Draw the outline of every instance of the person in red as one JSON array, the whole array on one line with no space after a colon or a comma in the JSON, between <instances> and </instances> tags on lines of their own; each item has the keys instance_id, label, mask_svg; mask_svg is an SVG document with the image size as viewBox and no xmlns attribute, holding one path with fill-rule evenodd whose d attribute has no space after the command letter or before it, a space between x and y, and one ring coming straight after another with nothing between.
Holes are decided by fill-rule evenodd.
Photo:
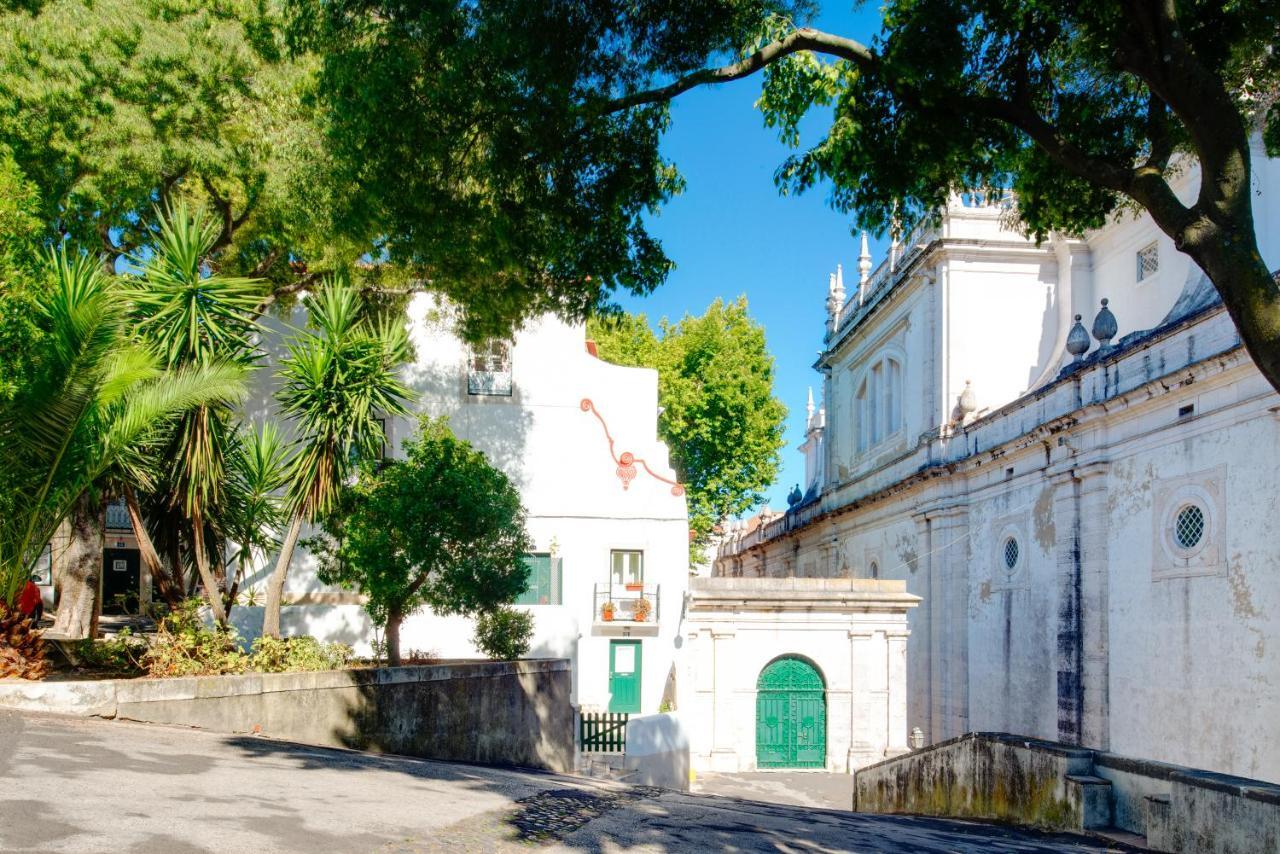
<instances>
[{"instance_id":1,"label":"person in red","mask_svg":"<svg viewBox=\"0 0 1280 854\"><path fill-rule=\"evenodd\" d=\"M26 583L17 600L17 607L19 612L30 616L34 622L39 622L43 613L43 604L39 588L35 583L35 576L32 576Z\"/></svg>"}]
</instances>

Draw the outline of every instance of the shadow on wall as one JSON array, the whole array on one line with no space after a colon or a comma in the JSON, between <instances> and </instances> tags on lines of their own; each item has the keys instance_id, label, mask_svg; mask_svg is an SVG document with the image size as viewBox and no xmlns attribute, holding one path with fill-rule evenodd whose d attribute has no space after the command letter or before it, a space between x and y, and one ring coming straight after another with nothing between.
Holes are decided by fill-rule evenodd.
<instances>
[{"instance_id":1,"label":"shadow on wall","mask_svg":"<svg viewBox=\"0 0 1280 854\"><path fill-rule=\"evenodd\" d=\"M570 672L566 662L555 662L487 662L456 666L436 665L442 679L397 679L398 673L412 668L388 668L370 672L371 678L343 693L346 704L344 716L322 742L358 750L481 764L537 768L560 772L574 770L574 718L570 698Z\"/></svg>"},{"instance_id":2,"label":"shadow on wall","mask_svg":"<svg viewBox=\"0 0 1280 854\"><path fill-rule=\"evenodd\" d=\"M325 642L339 642L352 646L360 656L371 654L370 642L373 637L373 626L363 607L356 605L318 605L288 606L281 608L281 634L286 637L309 635ZM261 635L264 611L263 606L236 606L231 615L231 621L247 648Z\"/></svg>"}]
</instances>

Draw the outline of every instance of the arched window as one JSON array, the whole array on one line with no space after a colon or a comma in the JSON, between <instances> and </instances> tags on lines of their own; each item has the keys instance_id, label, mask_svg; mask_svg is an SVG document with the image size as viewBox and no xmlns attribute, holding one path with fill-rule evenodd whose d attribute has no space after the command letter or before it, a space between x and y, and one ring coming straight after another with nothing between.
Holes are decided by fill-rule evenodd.
<instances>
[{"instance_id":1,"label":"arched window","mask_svg":"<svg viewBox=\"0 0 1280 854\"><path fill-rule=\"evenodd\" d=\"M862 452L878 444L899 431L904 425L903 404L903 369L901 359L896 355L882 353L875 358L864 372L854 397L854 428L857 438L857 451Z\"/></svg>"}]
</instances>

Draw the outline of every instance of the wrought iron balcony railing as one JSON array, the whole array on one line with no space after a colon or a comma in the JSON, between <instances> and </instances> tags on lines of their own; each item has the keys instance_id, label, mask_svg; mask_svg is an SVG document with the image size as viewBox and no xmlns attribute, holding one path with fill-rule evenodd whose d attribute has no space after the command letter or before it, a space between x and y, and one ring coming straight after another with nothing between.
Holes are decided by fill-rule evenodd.
<instances>
[{"instance_id":1,"label":"wrought iron balcony railing","mask_svg":"<svg viewBox=\"0 0 1280 854\"><path fill-rule=\"evenodd\" d=\"M594 596L594 622L657 623L660 618L660 584L625 584L608 582L596 584Z\"/></svg>"}]
</instances>

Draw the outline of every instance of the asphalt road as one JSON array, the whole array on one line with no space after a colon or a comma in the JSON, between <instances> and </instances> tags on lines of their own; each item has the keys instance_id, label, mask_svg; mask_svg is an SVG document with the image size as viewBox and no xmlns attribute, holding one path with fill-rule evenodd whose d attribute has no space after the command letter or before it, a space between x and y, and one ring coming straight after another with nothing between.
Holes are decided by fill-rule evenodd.
<instances>
[{"instance_id":1,"label":"asphalt road","mask_svg":"<svg viewBox=\"0 0 1280 854\"><path fill-rule=\"evenodd\" d=\"M1100 852L1108 849L1078 837L1043 835L978 824L903 817L884 817L608 784L571 777L315 748L265 739L96 720L78 720L0 711L0 850L10 852L308 852L518 851L555 850L674 852L702 851L1015 852Z\"/></svg>"}]
</instances>

